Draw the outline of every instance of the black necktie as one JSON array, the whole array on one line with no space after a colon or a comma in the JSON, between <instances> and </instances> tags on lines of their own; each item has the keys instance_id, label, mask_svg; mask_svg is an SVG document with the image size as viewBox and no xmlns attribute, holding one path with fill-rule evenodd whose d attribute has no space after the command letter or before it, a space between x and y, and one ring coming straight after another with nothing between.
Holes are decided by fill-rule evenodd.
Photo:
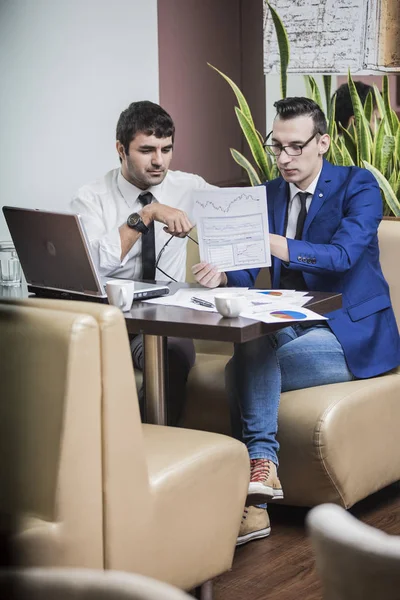
<instances>
[{"instance_id":1,"label":"black necktie","mask_svg":"<svg viewBox=\"0 0 400 600\"><path fill-rule=\"evenodd\" d=\"M300 200L300 211L298 217L296 228L295 239L297 240L301 240L303 229L307 214L307 210L306 203L309 193L305 192L297 192Z\"/></svg>"},{"instance_id":2,"label":"black necktie","mask_svg":"<svg viewBox=\"0 0 400 600\"><path fill-rule=\"evenodd\" d=\"M156 260L154 223L153 221L148 226L149 230L147 234L142 234L142 279L147 280L155 280L155 266ZM149 192L141 194L138 198L139 202L144 206L150 204L153 199L153 195Z\"/></svg>"}]
</instances>

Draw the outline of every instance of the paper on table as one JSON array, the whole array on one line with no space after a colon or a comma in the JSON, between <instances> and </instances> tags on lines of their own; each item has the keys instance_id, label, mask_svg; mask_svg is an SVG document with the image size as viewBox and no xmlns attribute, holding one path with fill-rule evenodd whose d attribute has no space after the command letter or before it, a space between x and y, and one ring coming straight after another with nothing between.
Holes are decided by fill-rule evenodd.
<instances>
[{"instance_id":1,"label":"paper on table","mask_svg":"<svg viewBox=\"0 0 400 600\"><path fill-rule=\"evenodd\" d=\"M214 190L197 190L192 192L193 203L198 235L200 256L201 260L214 265L221 271L263 267L271 265L267 211L266 188L262 186L243 188L222 188Z\"/></svg>"},{"instance_id":2,"label":"paper on table","mask_svg":"<svg viewBox=\"0 0 400 600\"><path fill-rule=\"evenodd\" d=\"M154 304L158 304L176 306L209 312L217 312L215 305L211 308L194 303L191 299L193 297L210 302L214 305L214 298L216 294L226 292L233 293L237 292L240 296L249 288L215 288L211 289L203 288L182 288L175 293L160 297L146 300L143 302Z\"/></svg>"},{"instance_id":3,"label":"paper on table","mask_svg":"<svg viewBox=\"0 0 400 600\"><path fill-rule=\"evenodd\" d=\"M287 303L283 304L279 307L275 305L273 308L269 307L261 312L256 307L252 310L245 309L240 315L242 317L264 322L267 323L286 323L289 325L291 321L297 321L304 322L308 321L327 320L327 318L303 307L299 307L298 305L291 305Z\"/></svg>"}]
</instances>

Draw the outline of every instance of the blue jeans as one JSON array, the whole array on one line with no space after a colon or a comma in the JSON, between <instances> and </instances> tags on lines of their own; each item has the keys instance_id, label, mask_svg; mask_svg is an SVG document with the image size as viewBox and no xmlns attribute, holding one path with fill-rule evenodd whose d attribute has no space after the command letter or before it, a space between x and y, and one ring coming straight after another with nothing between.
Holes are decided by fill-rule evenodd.
<instances>
[{"instance_id":1,"label":"blue jeans","mask_svg":"<svg viewBox=\"0 0 400 600\"><path fill-rule=\"evenodd\" d=\"M277 332L246 343L235 344L234 354L226 368L226 382L231 414L232 435L246 444L250 458L267 458L278 464L277 454L279 445L276 439L280 392L353 380L354 377L348 368L341 345L327 325L323 323L309 327L299 324L287 327Z\"/></svg>"}]
</instances>

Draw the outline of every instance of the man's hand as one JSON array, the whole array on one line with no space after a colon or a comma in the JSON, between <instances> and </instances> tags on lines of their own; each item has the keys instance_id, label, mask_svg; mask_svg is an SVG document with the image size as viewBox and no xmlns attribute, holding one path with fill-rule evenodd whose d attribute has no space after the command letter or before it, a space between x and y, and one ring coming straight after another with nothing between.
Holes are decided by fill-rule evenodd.
<instances>
[{"instance_id":1,"label":"man's hand","mask_svg":"<svg viewBox=\"0 0 400 600\"><path fill-rule=\"evenodd\" d=\"M192 271L196 281L205 287L212 288L219 287L223 287L227 285L227 275L223 272L219 272L215 266L205 262L201 262L191 267Z\"/></svg>"},{"instance_id":2,"label":"man's hand","mask_svg":"<svg viewBox=\"0 0 400 600\"><path fill-rule=\"evenodd\" d=\"M275 256L285 262L289 262L289 253L288 249L287 238L279 235L274 234L270 234L269 238L271 255Z\"/></svg>"},{"instance_id":3,"label":"man's hand","mask_svg":"<svg viewBox=\"0 0 400 600\"><path fill-rule=\"evenodd\" d=\"M168 234L183 238L190 232L193 227L186 213L180 210L157 202L153 202L142 209L140 213L145 224L147 225L152 221L160 222L165 224L164 231Z\"/></svg>"}]
</instances>

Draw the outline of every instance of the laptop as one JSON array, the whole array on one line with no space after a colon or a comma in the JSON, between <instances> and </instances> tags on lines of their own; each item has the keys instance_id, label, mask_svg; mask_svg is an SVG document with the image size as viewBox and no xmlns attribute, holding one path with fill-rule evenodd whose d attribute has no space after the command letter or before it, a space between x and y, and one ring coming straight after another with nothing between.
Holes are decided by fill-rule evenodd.
<instances>
[{"instance_id":1,"label":"laptop","mask_svg":"<svg viewBox=\"0 0 400 600\"><path fill-rule=\"evenodd\" d=\"M38 296L55 298L97 301L107 303L105 284L108 280L122 280L118 277L100 278L90 252L89 245L80 215L4 206L3 212L30 291ZM141 300L168 294L170 290L166 285L148 283L135 281L134 300Z\"/></svg>"}]
</instances>

